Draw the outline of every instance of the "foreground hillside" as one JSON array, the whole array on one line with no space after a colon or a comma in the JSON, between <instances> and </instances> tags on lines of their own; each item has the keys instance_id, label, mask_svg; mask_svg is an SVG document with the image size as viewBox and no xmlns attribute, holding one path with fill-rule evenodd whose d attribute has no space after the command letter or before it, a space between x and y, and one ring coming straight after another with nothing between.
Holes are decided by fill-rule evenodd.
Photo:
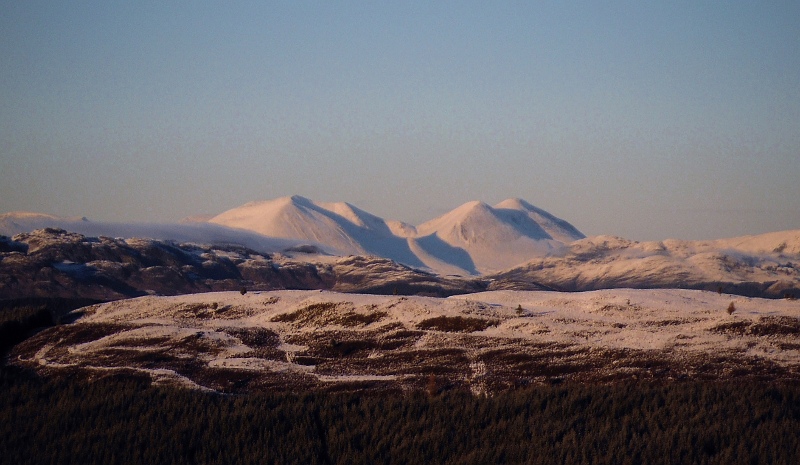
<instances>
[{"instance_id":1,"label":"foreground hillside","mask_svg":"<svg viewBox=\"0 0 800 465\"><path fill-rule=\"evenodd\" d=\"M76 311L72 321L43 331L14 348L8 362L49 374L76 373L88 378L116 373L145 375L157 383L224 392L281 391L347 391L468 390L474 393L489 393L527 386L575 381L613 383L629 380L720 380L729 378L763 380L800 380L800 307L796 301L754 299L700 291L672 290L645 291L618 290L578 293L500 291L443 298L364 295L313 291L231 292L165 297L145 297L96 305Z\"/></svg>"}]
</instances>

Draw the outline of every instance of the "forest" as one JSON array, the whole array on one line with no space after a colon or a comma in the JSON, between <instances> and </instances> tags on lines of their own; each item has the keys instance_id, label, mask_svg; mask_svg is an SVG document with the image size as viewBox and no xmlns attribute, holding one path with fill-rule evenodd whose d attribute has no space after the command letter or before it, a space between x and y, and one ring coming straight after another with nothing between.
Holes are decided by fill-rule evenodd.
<instances>
[{"instance_id":1,"label":"forest","mask_svg":"<svg viewBox=\"0 0 800 465\"><path fill-rule=\"evenodd\" d=\"M791 385L736 382L702 383L583 385L541 386L484 397L456 391L433 394L424 391L393 395L350 393L261 393L234 395L152 386L147 379L125 374L90 380L40 376L7 366L0 372L0 456L6 464L168 464L191 463L216 464L406 464L410 463L585 464L603 463L796 464L800 459L800 388Z\"/></svg>"}]
</instances>

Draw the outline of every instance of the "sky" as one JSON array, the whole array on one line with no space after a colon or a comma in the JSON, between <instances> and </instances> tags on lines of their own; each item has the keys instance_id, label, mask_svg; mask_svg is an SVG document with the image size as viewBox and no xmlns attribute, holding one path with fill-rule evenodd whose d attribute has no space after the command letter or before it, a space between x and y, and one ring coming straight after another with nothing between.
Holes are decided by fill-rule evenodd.
<instances>
[{"instance_id":1,"label":"sky","mask_svg":"<svg viewBox=\"0 0 800 465\"><path fill-rule=\"evenodd\" d=\"M517 196L566 220L588 235L610 234L637 240L725 238L800 227L800 1L713 1L328 2L36 1L0 0L0 212L31 211L103 221L174 222L188 216L219 213L247 202L297 194L322 202L346 201L379 216L419 224L473 199L493 204Z\"/></svg>"}]
</instances>

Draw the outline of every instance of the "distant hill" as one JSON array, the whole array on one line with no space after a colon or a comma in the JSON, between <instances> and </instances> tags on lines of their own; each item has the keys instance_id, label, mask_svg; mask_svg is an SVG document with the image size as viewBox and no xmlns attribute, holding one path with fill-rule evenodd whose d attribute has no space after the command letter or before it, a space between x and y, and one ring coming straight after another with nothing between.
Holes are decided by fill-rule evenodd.
<instances>
[{"instance_id":1,"label":"distant hill","mask_svg":"<svg viewBox=\"0 0 800 465\"><path fill-rule=\"evenodd\" d=\"M24 212L0 213L0 235L11 237L18 234L46 228L56 228L90 237L137 238L204 244L227 245L238 245L250 248L266 253L276 252L301 245L309 245L308 241L289 240L270 237L248 231L238 230L204 222L189 221L180 224L95 222L83 217L61 217L52 215Z\"/></svg>"},{"instance_id":2,"label":"distant hill","mask_svg":"<svg viewBox=\"0 0 800 465\"><path fill-rule=\"evenodd\" d=\"M794 230L759 235L709 241L687 241L671 240L656 242L638 242L610 236L596 236L573 242L562 254L533 259L527 263L487 277L498 285L521 290L527 283L563 291L584 291L614 288L679 288L700 289L752 296L783 297L787 296L800 297L800 231Z\"/></svg>"}]
</instances>

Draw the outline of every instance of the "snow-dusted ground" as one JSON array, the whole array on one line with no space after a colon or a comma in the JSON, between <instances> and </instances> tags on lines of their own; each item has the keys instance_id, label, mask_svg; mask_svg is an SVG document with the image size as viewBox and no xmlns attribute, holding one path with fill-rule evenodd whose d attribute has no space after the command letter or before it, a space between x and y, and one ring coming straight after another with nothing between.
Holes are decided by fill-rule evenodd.
<instances>
[{"instance_id":1,"label":"snow-dusted ground","mask_svg":"<svg viewBox=\"0 0 800 465\"><path fill-rule=\"evenodd\" d=\"M653 350L686 350L695 351L732 350L761 355L769 353L771 358L800 362L800 354L797 350L775 351L769 340L744 340L732 338L713 330L721 325L743 322L756 322L766 317L774 318L785 317L794 319L800 317L800 304L796 301L759 299L690 290L648 290L619 289L576 293L498 291L451 297L456 300L475 300L506 309L521 306L526 317L513 319L486 332L507 337L531 338L527 329L533 327L537 338L542 337L539 329L547 329L552 342L585 343L593 347ZM729 314L727 309L732 303L735 309Z\"/></svg>"},{"instance_id":2,"label":"snow-dusted ground","mask_svg":"<svg viewBox=\"0 0 800 465\"><path fill-rule=\"evenodd\" d=\"M422 388L432 379L446 387L461 387L481 392L535 383L569 380L611 382L632 377L674 379L737 377L800 379L800 302L793 300L767 300L688 290L617 290L578 293L497 291L443 298L361 295L314 291L292 291L196 294L173 297L146 297L107 303L80 310L82 317L72 324L52 328L23 343L12 356L12 362L31 365L41 370L81 370L88 372L127 369L148 373L155 381L233 390L230 379L243 383L240 389L279 388L314 389L324 386L356 384L400 388Z\"/></svg>"}]
</instances>

